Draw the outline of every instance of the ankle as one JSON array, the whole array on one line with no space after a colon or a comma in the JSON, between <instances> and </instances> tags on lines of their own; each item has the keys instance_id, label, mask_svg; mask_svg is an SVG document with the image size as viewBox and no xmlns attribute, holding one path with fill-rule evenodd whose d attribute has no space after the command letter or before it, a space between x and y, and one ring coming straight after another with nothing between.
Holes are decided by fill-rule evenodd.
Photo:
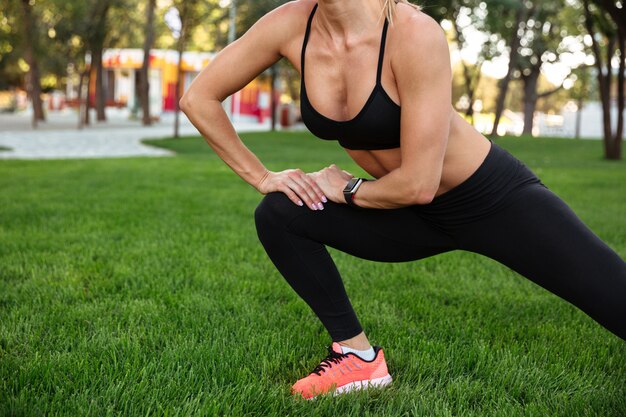
<instances>
[{"instance_id":1,"label":"ankle","mask_svg":"<svg viewBox=\"0 0 626 417\"><path fill-rule=\"evenodd\" d=\"M357 335L349 339L338 341L339 345L343 347L346 347L357 350L368 350L371 346L370 342L364 332L362 332Z\"/></svg>"},{"instance_id":2,"label":"ankle","mask_svg":"<svg viewBox=\"0 0 626 417\"><path fill-rule=\"evenodd\" d=\"M338 342L341 347L346 347L355 350L359 350L361 351L370 349L372 347L369 342L363 342L341 341L343 342Z\"/></svg>"}]
</instances>

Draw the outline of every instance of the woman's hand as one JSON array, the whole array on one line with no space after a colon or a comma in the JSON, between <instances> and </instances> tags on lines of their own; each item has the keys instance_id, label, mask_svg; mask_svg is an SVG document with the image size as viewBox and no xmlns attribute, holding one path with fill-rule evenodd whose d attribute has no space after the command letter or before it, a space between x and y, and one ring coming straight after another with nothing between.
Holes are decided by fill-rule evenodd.
<instances>
[{"instance_id":1,"label":"woman's hand","mask_svg":"<svg viewBox=\"0 0 626 417\"><path fill-rule=\"evenodd\" d=\"M258 191L264 194L277 191L282 192L287 195L289 199L299 206L306 204L311 210L323 210L323 203L329 201L320 187L315 180L299 169L288 169L288 170L277 172L268 171L256 187Z\"/></svg>"},{"instance_id":2,"label":"woman's hand","mask_svg":"<svg viewBox=\"0 0 626 417\"><path fill-rule=\"evenodd\" d=\"M343 196L343 190L350 179L354 177L353 175L346 171L342 170L334 164L321 170L307 175L315 181L325 195L332 201L336 203L345 203L345 200Z\"/></svg>"}]
</instances>

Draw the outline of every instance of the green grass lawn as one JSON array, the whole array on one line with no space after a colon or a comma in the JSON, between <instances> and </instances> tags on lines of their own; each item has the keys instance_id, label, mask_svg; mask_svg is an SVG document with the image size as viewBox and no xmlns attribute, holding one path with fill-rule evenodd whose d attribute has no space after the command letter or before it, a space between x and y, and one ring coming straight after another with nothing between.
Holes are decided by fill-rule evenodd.
<instances>
[{"instance_id":1,"label":"green grass lawn","mask_svg":"<svg viewBox=\"0 0 626 417\"><path fill-rule=\"evenodd\" d=\"M373 343L384 346L394 383L388 389L306 402L289 396L291 383L310 372L325 355L330 340L320 323L274 268L256 237L252 213L262 196L232 173L199 137L150 142L177 151L177 157L54 161L0 161L0 416L81 415L384 416L626 416L626 345L577 309L492 260L467 252L453 252L413 263L391 264L367 262L331 249L355 308ZM626 164L603 161L601 142L548 139L498 139L498 143L530 166L553 191L560 195L601 238L626 258ZM244 134L245 143L273 170L298 167L313 171L333 163L356 174L363 174L336 144L316 140L308 133Z\"/></svg>"}]
</instances>

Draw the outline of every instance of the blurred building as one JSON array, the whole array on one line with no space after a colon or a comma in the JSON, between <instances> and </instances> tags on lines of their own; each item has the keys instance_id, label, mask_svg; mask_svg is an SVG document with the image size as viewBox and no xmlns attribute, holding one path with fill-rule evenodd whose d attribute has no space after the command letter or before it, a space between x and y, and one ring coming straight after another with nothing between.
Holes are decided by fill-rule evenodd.
<instances>
[{"instance_id":1,"label":"blurred building","mask_svg":"<svg viewBox=\"0 0 626 417\"><path fill-rule=\"evenodd\" d=\"M142 49L106 49L103 54L105 102L107 106L127 109L131 112L137 113L141 112L139 98L140 73L144 55ZM150 56L149 76L150 86L150 111L152 115L158 116L165 112L174 111L178 63L178 53L173 50L164 50L152 49ZM235 94L230 102L233 119L263 122L265 118L270 116L270 80L257 78ZM184 52L182 58L182 67L183 73L182 88L185 92L193 80L215 55L214 53L198 52ZM95 101L95 80L92 76L90 91L90 99L93 105ZM71 100L76 96L75 86L68 85L67 97Z\"/></svg>"}]
</instances>

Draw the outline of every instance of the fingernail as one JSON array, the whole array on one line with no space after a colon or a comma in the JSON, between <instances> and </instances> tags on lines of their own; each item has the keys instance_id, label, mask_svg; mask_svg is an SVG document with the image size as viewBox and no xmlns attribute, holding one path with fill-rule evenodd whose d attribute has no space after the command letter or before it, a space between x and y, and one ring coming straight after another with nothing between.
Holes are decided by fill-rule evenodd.
<instances>
[{"instance_id":1,"label":"fingernail","mask_svg":"<svg viewBox=\"0 0 626 417\"><path fill-rule=\"evenodd\" d=\"M297 203L299 206L303 206L303 202L302 201L298 201Z\"/></svg>"},{"instance_id":2,"label":"fingernail","mask_svg":"<svg viewBox=\"0 0 626 417\"><path fill-rule=\"evenodd\" d=\"M322 196L322 201L323 203L327 203L328 200L327 199L325 196Z\"/></svg>"},{"instance_id":3,"label":"fingernail","mask_svg":"<svg viewBox=\"0 0 626 417\"><path fill-rule=\"evenodd\" d=\"M311 206L313 210L317 210L317 207L315 203L312 203Z\"/></svg>"},{"instance_id":4,"label":"fingernail","mask_svg":"<svg viewBox=\"0 0 626 417\"><path fill-rule=\"evenodd\" d=\"M317 206L319 209L319 210L323 210L324 208L322 203L318 203Z\"/></svg>"}]
</instances>

